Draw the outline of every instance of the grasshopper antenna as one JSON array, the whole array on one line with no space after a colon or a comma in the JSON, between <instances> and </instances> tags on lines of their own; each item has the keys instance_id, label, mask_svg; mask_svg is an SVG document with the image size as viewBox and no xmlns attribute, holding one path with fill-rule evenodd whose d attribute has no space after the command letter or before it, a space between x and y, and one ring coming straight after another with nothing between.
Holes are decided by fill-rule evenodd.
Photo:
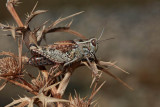
<instances>
[{"instance_id":1,"label":"grasshopper antenna","mask_svg":"<svg viewBox=\"0 0 160 107\"><path fill-rule=\"evenodd\" d=\"M98 39L98 42L100 40L103 34L104 30L104 28L103 28L101 33Z\"/></svg>"},{"instance_id":2,"label":"grasshopper antenna","mask_svg":"<svg viewBox=\"0 0 160 107\"><path fill-rule=\"evenodd\" d=\"M98 44L103 42L107 40L116 39L112 37L113 38L103 39L105 40L100 40L103 34L104 30L104 28L103 28L101 33L97 41Z\"/></svg>"},{"instance_id":3,"label":"grasshopper antenna","mask_svg":"<svg viewBox=\"0 0 160 107\"><path fill-rule=\"evenodd\" d=\"M99 44L107 40L115 39L116 38L112 37L107 39L97 41L98 45Z\"/></svg>"}]
</instances>

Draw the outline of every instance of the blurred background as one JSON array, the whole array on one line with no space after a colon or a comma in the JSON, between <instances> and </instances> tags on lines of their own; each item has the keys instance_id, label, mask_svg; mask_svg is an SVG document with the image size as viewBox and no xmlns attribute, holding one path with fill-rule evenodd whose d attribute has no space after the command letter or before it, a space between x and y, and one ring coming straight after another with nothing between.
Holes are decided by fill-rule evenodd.
<instances>
[{"instance_id":1,"label":"blurred background","mask_svg":"<svg viewBox=\"0 0 160 107\"><path fill-rule=\"evenodd\" d=\"M130 75L127 75L118 71L111 67L109 71L119 77L128 84L136 90L131 91L115 80L105 74L102 75L101 82L106 80L106 84L102 88L95 98L98 99L98 106L103 107L160 107L160 1L158 0L78 0L38 0L39 3L36 10L41 9L48 10L48 12L37 17L31 22L30 26L33 28L41 24L45 21L49 19L53 21L60 17L64 17L80 11L86 11L79 15L72 18L73 22L70 28L79 32L89 38L94 37L98 38L101 33L103 28L105 29L103 34L102 39L113 37L116 39L112 40L109 40L99 45L98 51L96 55L99 59L106 61L117 61L117 65L121 67L130 73ZM66 92L66 99L70 92L73 96L75 90L83 97L90 95L91 90L89 86L91 82L91 72L85 67L81 67L74 72ZM25 95L30 96L27 92L20 88L11 84L1 91L0 92L0 106L2 107L12 101L12 98L17 99L19 98L18 95L22 97ZM13 52L17 54L17 44L12 37L8 37L4 36L5 32L0 31L0 50ZM37 1L37 0L19 0L24 3L15 8L23 21L25 20L25 14L31 11ZM15 23L5 6L6 0L0 0L0 22L5 24L8 23L12 25ZM75 39L76 37L72 35L64 33L55 33L47 35L47 43L50 44L56 41ZM26 69L28 72L36 74L36 68L31 70L29 65ZM62 26L71 21L71 19L69 19L58 26ZM25 47L23 51L24 54L29 50Z\"/></svg>"}]
</instances>

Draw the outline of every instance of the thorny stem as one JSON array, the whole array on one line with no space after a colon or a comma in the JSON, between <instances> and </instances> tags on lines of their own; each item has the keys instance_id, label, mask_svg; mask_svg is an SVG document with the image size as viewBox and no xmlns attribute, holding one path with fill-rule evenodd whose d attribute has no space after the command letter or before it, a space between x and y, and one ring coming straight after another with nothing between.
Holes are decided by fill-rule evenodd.
<instances>
[{"instance_id":1,"label":"thorny stem","mask_svg":"<svg viewBox=\"0 0 160 107\"><path fill-rule=\"evenodd\" d=\"M16 106L17 107L24 107L30 103L27 101L25 101Z\"/></svg>"},{"instance_id":2,"label":"thorny stem","mask_svg":"<svg viewBox=\"0 0 160 107\"><path fill-rule=\"evenodd\" d=\"M9 11L17 23L19 27L23 27L23 24L18 15L14 8L13 4L11 0L7 0L6 6Z\"/></svg>"},{"instance_id":3,"label":"thorny stem","mask_svg":"<svg viewBox=\"0 0 160 107\"><path fill-rule=\"evenodd\" d=\"M11 0L7 0L6 6L8 10L11 14L12 16L15 20L19 27L23 27L24 26L17 13L14 8L13 3ZM19 58L19 63L20 69L19 74L21 72L22 64L22 46L23 34L22 37L18 38L18 44Z\"/></svg>"},{"instance_id":4,"label":"thorny stem","mask_svg":"<svg viewBox=\"0 0 160 107\"><path fill-rule=\"evenodd\" d=\"M24 84L19 83L19 82L6 78L2 77L0 77L0 79L3 79L8 81L12 83L25 89L32 93L32 94L37 95L38 95L38 93L34 91L33 90L33 89Z\"/></svg>"}]
</instances>

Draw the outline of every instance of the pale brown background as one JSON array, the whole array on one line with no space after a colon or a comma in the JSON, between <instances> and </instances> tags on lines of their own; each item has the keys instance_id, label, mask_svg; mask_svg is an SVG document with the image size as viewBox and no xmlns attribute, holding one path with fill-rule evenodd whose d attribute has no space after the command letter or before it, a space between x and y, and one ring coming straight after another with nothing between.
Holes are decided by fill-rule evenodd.
<instances>
[{"instance_id":1,"label":"pale brown background","mask_svg":"<svg viewBox=\"0 0 160 107\"><path fill-rule=\"evenodd\" d=\"M44 21L50 19L54 21L60 16L64 17L71 14L81 11L86 11L82 14L73 18L73 23L71 28L87 36L88 38L93 37L98 37L104 27L105 30L102 39L111 37L115 37L117 39L107 41L99 46L99 49L97 53L97 57L106 61L118 61L117 65L120 66L132 74L127 75L120 72L111 68L110 71L121 78L125 81L136 90L132 92L113 79L104 74L101 82L105 81L106 79L106 83L96 97L98 99L100 107L160 107L160 1L158 0L78 0L39 0L38 9L45 9L50 11L36 18L31 24L32 28L36 27L38 25ZM84 67L79 69L72 75L71 81L67 90L66 97L71 91L73 95L75 89L84 97L90 94L89 87L91 80L91 74L89 70ZM2 107L12 101L11 97L17 100L18 95L22 97L25 95L31 96L25 91L13 85L9 84L0 93L0 106ZM2 36L5 32L0 31L0 50L13 52L17 54L17 45L13 39L14 38ZM16 8L22 20L26 19L24 13L30 12L37 0L20 0L23 2L20 6ZM6 8L5 5L6 0L0 0L0 22L3 23L15 24L15 23ZM55 41L73 39L77 37L68 34L62 33L55 33L53 34L49 34L47 38L49 45ZM26 69L28 72L37 73L35 69L29 70L30 65ZM26 47L23 53L25 54L27 51ZM60 25L64 25L67 21L66 22Z\"/></svg>"}]
</instances>

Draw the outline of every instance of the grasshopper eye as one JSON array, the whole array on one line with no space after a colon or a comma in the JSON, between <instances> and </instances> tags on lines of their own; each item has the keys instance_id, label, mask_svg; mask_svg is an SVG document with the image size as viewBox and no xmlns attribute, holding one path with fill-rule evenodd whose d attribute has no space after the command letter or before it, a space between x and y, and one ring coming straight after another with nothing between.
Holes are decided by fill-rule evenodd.
<instances>
[{"instance_id":1,"label":"grasshopper eye","mask_svg":"<svg viewBox=\"0 0 160 107\"><path fill-rule=\"evenodd\" d=\"M95 46L97 45L95 44L97 44L95 39L91 40L92 45Z\"/></svg>"}]
</instances>

